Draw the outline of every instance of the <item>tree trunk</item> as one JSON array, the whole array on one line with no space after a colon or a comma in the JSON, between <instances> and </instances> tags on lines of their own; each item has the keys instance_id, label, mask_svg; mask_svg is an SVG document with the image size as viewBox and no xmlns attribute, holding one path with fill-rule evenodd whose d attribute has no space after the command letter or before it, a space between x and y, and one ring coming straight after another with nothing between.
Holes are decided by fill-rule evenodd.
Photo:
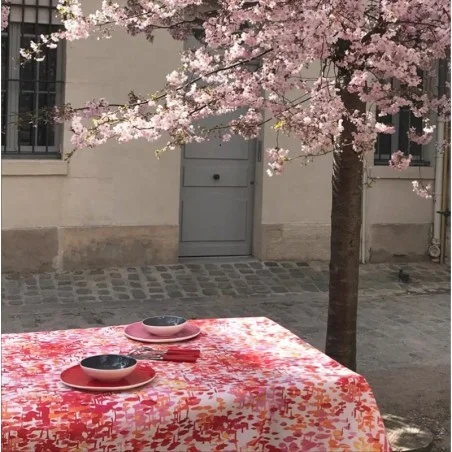
<instances>
[{"instance_id":1,"label":"tree trunk","mask_svg":"<svg viewBox=\"0 0 452 452\"><path fill-rule=\"evenodd\" d=\"M356 370L356 337L359 271L361 218L362 210L362 185L363 163L356 151L352 148L354 125L344 118L343 124L344 128L340 138L340 151L334 151L332 186L331 245L328 321L326 343L326 352L329 356L352 370ZM362 112L365 107L356 94L352 94L342 89L341 97L348 111L358 110Z\"/></svg>"}]
</instances>

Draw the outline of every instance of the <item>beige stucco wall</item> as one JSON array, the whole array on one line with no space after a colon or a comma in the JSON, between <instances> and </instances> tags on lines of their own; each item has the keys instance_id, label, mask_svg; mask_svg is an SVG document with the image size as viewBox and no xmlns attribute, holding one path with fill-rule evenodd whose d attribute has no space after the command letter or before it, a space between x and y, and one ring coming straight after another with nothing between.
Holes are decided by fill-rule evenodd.
<instances>
[{"instance_id":1,"label":"beige stucco wall","mask_svg":"<svg viewBox=\"0 0 452 452\"><path fill-rule=\"evenodd\" d=\"M47 161L33 162L6 161L2 166L3 184L2 230L6 231L20 229L51 228L52 234L57 234L60 244L66 242L71 231L89 226L111 228L103 230L104 240L113 242L117 234L113 227L126 226L147 226L150 230L136 229L147 235L156 233L154 226L168 226L169 236L165 236L164 242L166 247L172 248L172 254L165 260L177 260L179 211L180 175L180 151L166 153L158 161L153 151L162 143L150 143L140 140L121 145L113 141L95 149L76 152L68 163ZM158 32L152 45L142 37L132 37L121 31L117 31L110 40L98 41L91 39L67 43L65 101L77 106L94 97L104 97L113 103L124 102L131 88L138 93L152 93L164 87L166 75L180 64L179 54L184 44L174 40L165 32ZM82 254L98 240L99 229L92 238L85 228L86 243L77 242ZM64 153L71 151L70 133L67 129L64 135ZM57 262L65 257L57 256Z\"/></svg>"},{"instance_id":2,"label":"beige stucco wall","mask_svg":"<svg viewBox=\"0 0 452 452\"><path fill-rule=\"evenodd\" d=\"M412 181L417 179L426 185L430 183L433 185L434 167L416 168L410 168L402 173L395 172L388 167L374 167L370 169L370 176L378 178L365 192L366 241L365 245L366 259L375 262L394 260L411 260L428 259L428 247L430 243L433 218L433 200L419 197L412 190Z\"/></svg>"},{"instance_id":3,"label":"beige stucco wall","mask_svg":"<svg viewBox=\"0 0 452 452\"><path fill-rule=\"evenodd\" d=\"M259 226L259 240L255 242L256 254L263 259L325 260L329 259L330 233L332 154L315 158L309 165L303 165L297 160L286 164L283 175L270 177L266 176L267 158L259 169L262 174L262 220ZM412 192L412 181L416 179L433 185L434 167L410 168L402 173L394 171L387 166L374 167L370 162L368 172L371 177L375 178L371 188L365 188L365 197L363 231L366 239L362 242L365 261L379 262L383 261L428 259L428 247L430 243L433 218L433 199L423 199ZM279 136L279 147L290 149L292 157L298 155L299 146L298 141ZM274 147L276 143L276 135L270 124L264 130L265 146ZM433 162L433 144L426 149L426 156ZM368 161L373 162L373 157L369 155Z\"/></svg>"},{"instance_id":4,"label":"beige stucco wall","mask_svg":"<svg viewBox=\"0 0 452 452\"><path fill-rule=\"evenodd\" d=\"M331 155L319 157L307 165L303 165L301 160L295 160L287 164L282 175L269 177L266 173L268 160L264 154L262 192L261 257L266 260L280 260L284 259L297 260L324 260L328 258L329 252L329 232L331 201ZM290 155L294 157L299 154L299 144L297 140L279 136L279 146L290 150ZM270 148L276 146L276 135L270 124L264 129L264 147Z\"/></svg>"},{"instance_id":5,"label":"beige stucco wall","mask_svg":"<svg viewBox=\"0 0 452 452\"><path fill-rule=\"evenodd\" d=\"M97 149L76 153L69 166L69 176L64 187L65 199L62 214L62 225L118 224L137 225L178 224L179 205L180 157L178 152L167 153L158 161L153 152L159 145L139 140L121 145L113 141ZM68 49L66 101L75 104L81 99L89 99L95 97L105 97L113 103L124 102L131 88L138 93L153 93L164 86L166 75L178 65L182 43L175 41L164 32L158 33L152 45L142 37L131 37L122 31L116 33L113 39L92 43L88 41L70 44ZM69 133L65 134L65 149L70 149Z\"/></svg>"}]
</instances>

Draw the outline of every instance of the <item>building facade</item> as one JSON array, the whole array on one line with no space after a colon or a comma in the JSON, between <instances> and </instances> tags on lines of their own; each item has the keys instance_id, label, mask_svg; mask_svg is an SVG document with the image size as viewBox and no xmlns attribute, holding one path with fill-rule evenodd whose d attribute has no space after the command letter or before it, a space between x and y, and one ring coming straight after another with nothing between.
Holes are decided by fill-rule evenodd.
<instances>
[{"instance_id":1,"label":"building facade","mask_svg":"<svg viewBox=\"0 0 452 452\"><path fill-rule=\"evenodd\" d=\"M158 32L152 45L142 37L132 37L119 30L110 40L98 41L91 39L69 43L48 55L45 63L33 63L26 69L17 64L19 48L31 38L52 29L51 5L43 6L44 0L27 0L28 7L12 7L10 24L2 36L2 271L35 272L129 265L141 265L177 262L180 256L223 256L252 255L263 260L329 260L332 155L323 156L306 166L293 162L287 166L284 175L270 178L266 174L267 160L262 150L275 144L274 130L264 127L260 140L246 142L236 139L227 143L213 142L166 153L157 159L153 151L160 146L137 140L121 145L113 141L95 149L76 152L68 162L63 156L71 151L70 131L43 124L17 123L8 119L16 114L65 101L75 106L95 97L104 97L113 103L126 102L128 92L149 93L162 88L167 74L178 67L183 43L173 40L164 32ZM435 206L432 199L422 199L412 192L412 179L435 185L435 143L411 151L419 164L400 174L387 167L391 149L400 145L397 135L392 142L379 143L375 156L368 156L368 173L373 183L364 188L362 248L362 261L428 260L433 231ZM298 148L296 141L280 140L280 147ZM412 120L408 117L397 119L399 132Z\"/></svg>"}]
</instances>

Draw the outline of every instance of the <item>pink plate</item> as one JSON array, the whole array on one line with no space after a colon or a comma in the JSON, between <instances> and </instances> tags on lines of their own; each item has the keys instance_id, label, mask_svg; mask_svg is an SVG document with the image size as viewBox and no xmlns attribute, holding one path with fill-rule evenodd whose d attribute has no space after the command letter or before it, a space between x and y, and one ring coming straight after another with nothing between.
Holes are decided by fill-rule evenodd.
<instances>
[{"instance_id":1,"label":"pink plate","mask_svg":"<svg viewBox=\"0 0 452 452\"><path fill-rule=\"evenodd\" d=\"M60 378L63 383L73 388L94 391L124 391L142 386L150 382L155 378L156 372L148 366L139 364L133 373L115 382L107 382L94 379L86 375L79 365L76 365L65 370L61 374Z\"/></svg>"},{"instance_id":2,"label":"pink plate","mask_svg":"<svg viewBox=\"0 0 452 452\"><path fill-rule=\"evenodd\" d=\"M189 323L180 331L174 335L167 337L158 336L153 334L146 330L141 322L136 322L125 327L124 332L127 337L134 340L143 342L152 343L164 343L177 342L187 340L195 337L199 335L201 331L200 328L195 325Z\"/></svg>"}]
</instances>

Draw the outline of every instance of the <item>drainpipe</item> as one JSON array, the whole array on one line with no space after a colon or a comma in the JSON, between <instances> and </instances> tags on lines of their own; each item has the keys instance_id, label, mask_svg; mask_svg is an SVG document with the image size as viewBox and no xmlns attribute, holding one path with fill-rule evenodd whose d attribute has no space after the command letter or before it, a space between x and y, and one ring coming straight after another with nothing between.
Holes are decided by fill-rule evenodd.
<instances>
[{"instance_id":1,"label":"drainpipe","mask_svg":"<svg viewBox=\"0 0 452 452\"><path fill-rule=\"evenodd\" d=\"M361 238L361 260L362 264L366 264L366 204L367 182L367 165L365 162L365 166L363 174L362 197L362 215Z\"/></svg>"},{"instance_id":2,"label":"drainpipe","mask_svg":"<svg viewBox=\"0 0 452 452\"><path fill-rule=\"evenodd\" d=\"M443 167L442 182L443 192L441 209L440 238L440 248L441 252L440 261L441 264L445 263L446 251L446 238L448 218L450 215L448 193L449 195L447 186L449 178L449 166L450 144L450 123L445 124L444 137L444 154Z\"/></svg>"},{"instance_id":3,"label":"drainpipe","mask_svg":"<svg viewBox=\"0 0 452 452\"><path fill-rule=\"evenodd\" d=\"M441 243L441 227L442 213L441 215L443 200L443 180L444 154L444 136L445 130L444 126L445 122L444 117L439 116L437 120L437 138L436 145L435 168L434 206L433 233L432 243L429 249L429 253L434 262L440 262L440 257L442 252L440 247ZM440 60L439 64L438 79L438 96L440 97L445 94L445 85L447 74L447 62L444 60Z\"/></svg>"}]
</instances>

